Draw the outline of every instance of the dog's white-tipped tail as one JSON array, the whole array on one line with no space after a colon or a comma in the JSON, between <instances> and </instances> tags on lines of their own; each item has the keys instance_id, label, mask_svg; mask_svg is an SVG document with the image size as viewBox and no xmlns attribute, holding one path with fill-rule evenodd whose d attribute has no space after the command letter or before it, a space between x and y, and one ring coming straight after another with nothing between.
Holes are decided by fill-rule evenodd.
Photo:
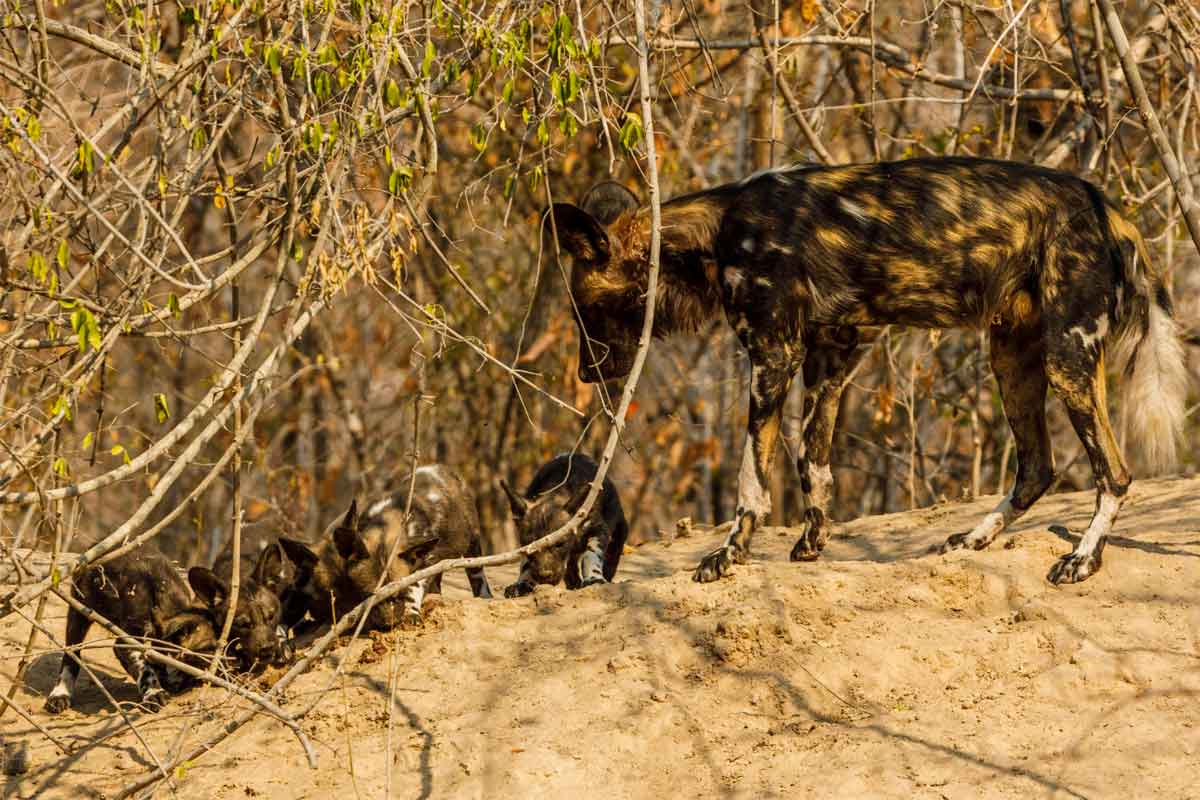
<instances>
[{"instance_id":1,"label":"dog's white-tipped tail","mask_svg":"<svg viewBox=\"0 0 1200 800\"><path fill-rule=\"evenodd\" d=\"M1168 309L1161 307L1152 296L1148 304L1146 325L1138 341L1126 343L1132 363L1124 379L1122 410L1128 422L1128 430L1134 446L1139 448L1148 467L1155 473L1160 473L1178 464L1178 448L1183 435L1188 378L1184 351L1176 323Z\"/></svg>"}]
</instances>

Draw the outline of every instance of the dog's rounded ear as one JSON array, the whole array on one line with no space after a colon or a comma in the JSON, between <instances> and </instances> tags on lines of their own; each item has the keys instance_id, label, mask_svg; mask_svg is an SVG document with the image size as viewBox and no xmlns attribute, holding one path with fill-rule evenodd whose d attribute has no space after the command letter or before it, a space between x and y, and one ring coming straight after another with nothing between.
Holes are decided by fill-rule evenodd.
<instances>
[{"instance_id":1,"label":"dog's rounded ear","mask_svg":"<svg viewBox=\"0 0 1200 800\"><path fill-rule=\"evenodd\" d=\"M341 524L344 527L357 530L358 524L357 498L354 498Z\"/></svg>"},{"instance_id":2,"label":"dog's rounded ear","mask_svg":"<svg viewBox=\"0 0 1200 800\"><path fill-rule=\"evenodd\" d=\"M405 545L403 549L396 556L409 564L418 564L435 549L440 542L440 537L436 536Z\"/></svg>"},{"instance_id":3,"label":"dog's rounded ear","mask_svg":"<svg viewBox=\"0 0 1200 800\"><path fill-rule=\"evenodd\" d=\"M310 572L317 562L319 558L305 543L281 536L278 543L289 560L302 572Z\"/></svg>"},{"instance_id":4,"label":"dog's rounded ear","mask_svg":"<svg viewBox=\"0 0 1200 800\"><path fill-rule=\"evenodd\" d=\"M597 267L606 263L610 256L610 242L602 224L587 212L571 204L563 203L555 203L549 213L553 217L554 231L550 226L550 220L545 220L544 235L553 248L553 233L557 233L559 246L566 252L575 258L577 265Z\"/></svg>"},{"instance_id":5,"label":"dog's rounded ear","mask_svg":"<svg viewBox=\"0 0 1200 800\"><path fill-rule=\"evenodd\" d=\"M228 596L229 592L227 585L213 571L206 568L197 566L188 570L188 582L198 598L211 608L215 608L221 605Z\"/></svg>"},{"instance_id":6,"label":"dog's rounded ear","mask_svg":"<svg viewBox=\"0 0 1200 800\"><path fill-rule=\"evenodd\" d=\"M354 562L364 560L370 555L362 537L355 527L340 526L333 531L334 544L340 556L348 562Z\"/></svg>"},{"instance_id":7,"label":"dog's rounded ear","mask_svg":"<svg viewBox=\"0 0 1200 800\"><path fill-rule=\"evenodd\" d=\"M568 514L573 515L581 508L590 490L590 482L582 484L575 489L564 507ZM593 507L593 509L600 504L597 502Z\"/></svg>"},{"instance_id":8,"label":"dog's rounded ear","mask_svg":"<svg viewBox=\"0 0 1200 800\"><path fill-rule=\"evenodd\" d=\"M611 225L622 213L637 209L640 204L637 196L629 189L616 181L606 180L596 184L585 194L580 204L581 209L599 221L602 225Z\"/></svg>"},{"instance_id":9,"label":"dog's rounded ear","mask_svg":"<svg viewBox=\"0 0 1200 800\"><path fill-rule=\"evenodd\" d=\"M285 577L283 563L284 554L280 544L276 542L267 546L259 556L251 577L258 584L273 591L280 585Z\"/></svg>"},{"instance_id":10,"label":"dog's rounded ear","mask_svg":"<svg viewBox=\"0 0 1200 800\"><path fill-rule=\"evenodd\" d=\"M512 514L515 520L520 520L525 516L528 511L528 501L513 490L502 477L499 481L501 487L507 496Z\"/></svg>"}]
</instances>

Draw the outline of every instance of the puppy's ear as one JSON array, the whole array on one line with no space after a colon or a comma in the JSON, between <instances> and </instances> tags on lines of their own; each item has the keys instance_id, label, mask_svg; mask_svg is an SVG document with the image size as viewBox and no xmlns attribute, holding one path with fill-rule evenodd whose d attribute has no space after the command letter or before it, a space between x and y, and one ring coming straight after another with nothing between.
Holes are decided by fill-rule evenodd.
<instances>
[{"instance_id":1,"label":"puppy's ear","mask_svg":"<svg viewBox=\"0 0 1200 800\"><path fill-rule=\"evenodd\" d=\"M584 483L576 488L572 493L564 508L568 514L574 515L582 506L590 490L590 483ZM593 508L599 505L598 501Z\"/></svg>"},{"instance_id":2,"label":"puppy's ear","mask_svg":"<svg viewBox=\"0 0 1200 800\"><path fill-rule=\"evenodd\" d=\"M519 521L524 518L528 510L529 505L527 500L514 491L502 477L499 482L509 501L511 512L515 520Z\"/></svg>"},{"instance_id":3,"label":"puppy's ear","mask_svg":"<svg viewBox=\"0 0 1200 800\"><path fill-rule=\"evenodd\" d=\"M435 536L414 543L408 544L398 553L397 557L410 564L418 564L435 549L440 542L440 537Z\"/></svg>"},{"instance_id":4,"label":"puppy's ear","mask_svg":"<svg viewBox=\"0 0 1200 800\"><path fill-rule=\"evenodd\" d=\"M311 571L318 561L318 557L307 544L290 538L281 537L278 542L284 553L296 566L301 573L307 573Z\"/></svg>"},{"instance_id":5,"label":"puppy's ear","mask_svg":"<svg viewBox=\"0 0 1200 800\"><path fill-rule=\"evenodd\" d=\"M339 555L348 562L360 561L368 558L369 554L365 541L355 528L339 527L333 533L334 543Z\"/></svg>"},{"instance_id":6,"label":"puppy's ear","mask_svg":"<svg viewBox=\"0 0 1200 800\"><path fill-rule=\"evenodd\" d=\"M580 204L581 209L592 216L603 225L611 225L621 214L639 208L639 200L631 190L616 181L606 180L596 184L585 194Z\"/></svg>"},{"instance_id":7,"label":"puppy's ear","mask_svg":"<svg viewBox=\"0 0 1200 800\"><path fill-rule=\"evenodd\" d=\"M260 555L257 561L251 577L258 584L272 591L276 591L284 579L283 551L279 541L269 545Z\"/></svg>"},{"instance_id":8,"label":"puppy's ear","mask_svg":"<svg viewBox=\"0 0 1200 800\"><path fill-rule=\"evenodd\" d=\"M550 229L550 220L545 220L544 234L553 247L553 231L557 232L559 246L574 258L577 266L581 268L601 268L608 262L611 253L608 235L599 221L585 211L571 204L563 203L555 203L550 211L554 224L554 231Z\"/></svg>"},{"instance_id":9,"label":"puppy's ear","mask_svg":"<svg viewBox=\"0 0 1200 800\"><path fill-rule=\"evenodd\" d=\"M209 569L197 566L190 569L188 573L188 582L195 594L200 599L210 608L216 608L223 604L229 593L228 587L225 582Z\"/></svg>"}]
</instances>

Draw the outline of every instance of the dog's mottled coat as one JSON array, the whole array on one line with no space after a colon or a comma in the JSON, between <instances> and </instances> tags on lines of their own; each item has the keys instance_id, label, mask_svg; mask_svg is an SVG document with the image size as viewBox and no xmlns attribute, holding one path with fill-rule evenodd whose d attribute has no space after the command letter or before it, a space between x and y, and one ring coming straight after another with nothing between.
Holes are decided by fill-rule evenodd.
<instances>
[{"instance_id":1,"label":"dog's mottled coat","mask_svg":"<svg viewBox=\"0 0 1200 800\"><path fill-rule=\"evenodd\" d=\"M625 546L629 530L616 487L606 475L600 494L589 515L574 534L556 545L536 552L523 559L517 581L506 588L505 597L516 597L532 593L536 584L555 585L562 581L571 589L612 581ZM584 454L559 454L541 466L522 495L518 494L503 479L500 484L508 497L521 546L528 545L565 525L581 506L598 471L598 463Z\"/></svg>"},{"instance_id":2,"label":"dog's mottled coat","mask_svg":"<svg viewBox=\"0 0 1200 800\"><path fill-rule=\"evenodd\" d=\"M152 546L144 546L99 565L90 565L73 574L71 591L75 599L119 627L133 638L119 638L114 644L114 652L122 666L138 686L142 706L157 711L165 702L167 688L183 688L189 680L144 658L140 649L135 649L141 639L150 644L163 643L171 647L167 654L189 660L196 654L209 654L215 650L218 629L211 608L192 601L187 585L169 560ZM71 607L67 615L65 641L68 652L64 652L58 681L45 702L45 711L54 714L61 713L69 706L81 666L81 654L73 650L82 644L92 623L88 616Z\"/></svg>"},{"instance_id":3,"label":"dog's mottled coat","mask_svg":"<svg viewBox=\"0 0 1200 800\"><path fill-rule=\"evenodd\" d=\"M280 544L297 567L297 590L307 597L307 610L318 623L332 622L368 598L381 582L393 582L444 559L482 555L479 521L473 493L458 473L443 464L420 466L412 479L412 495L409 503L409 478L402 478L400 491L371 505L360 515L355 502L314 547L292 539L280 539ZM410 587L401 597L381 602L373 608L367 625L376 629L390 629L403 622L419 623L425 593L441 593L441 574ZM483 568L466 569L473 594L484 599L492 596Z\"/></svg>"},{"instance_id":4,"label":"dog's mottled coat","mask_svg":"<svg viewBox=\"0 0 1200 800\"><path fill-rule=\"evenodd\" d=\"M1115 361L1128 367L1124 386L1132 436L1156 466L1172 463L1182 427L1186 374L1165 278L1150 264L1142 238L1091 183L1066 173L1018 163L965 158L924 158L905 161L832 167L800 164L675 199L662 206L662 255L654 335L692 330L722 311L752 360L750 419L733 530L724 545L700 561L695 579L713 581L747 556L753 531L771 510L767 479L772 467L783 403L795 376L818 388L799 466L807 507L804 533L791 551L794 560L817 559L828 537L829 461L833 429L844 383L878 325L988 330L991 360L1016 444L1018 467L1014 489L974 530L951 537L942 549L982 548L1048 490L1054 475L1044 405L1048 387L1062 399L1091 462L1097 486L1096 513L1076 548L1053 566L1047 578L1055 583L1082 581L1099 570L1103 546L1132 480L1108 422L1104 379L1107 344L1115 344ZM580 379L587 381L616 379L629 373L644 315L650 231L649 212L629 205L608 222L567 203L552 208L559 243L574 258L571 286L580 328Z\"/></svg>"}]
</instances>

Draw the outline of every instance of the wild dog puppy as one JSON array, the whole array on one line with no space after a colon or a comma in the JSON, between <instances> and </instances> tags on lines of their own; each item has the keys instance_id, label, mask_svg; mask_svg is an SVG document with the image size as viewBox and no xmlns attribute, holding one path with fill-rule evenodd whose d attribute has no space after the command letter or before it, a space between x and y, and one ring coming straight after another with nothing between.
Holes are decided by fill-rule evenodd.
<instances>
[{"instance_id":1,"label":"wild dog puppy","mask_svg":"<svg viewBox=\"0 0 1200 800\"><path fill-rule=\"evenodd\" d=\"M510 598L531 594L536 584L555 585L564 579L569 590L611 581L616 572L628 534L628 527L618 493L612 482L606 477L601 494L588 517L574 535L552 547L533 553L522 562L518 580L505 589L505 596ZM501 485L508 497L522 547L565 525L582 505L598 470L596 462L583 454L560 454L542 466L535 475L522 497L501 478Z\"/></svg>"},{"instance_id":2,"label":"wild dog puppy","mask_svg":"<svg viewBox=\"0 0 1200 800\"><path fill-rule=\"evenodd\" d=\"M187 685L191 679L146 660L140 650L132 649L141 639L166 643L172 647L164 653L202 667L204 661L189 654L209 654L215 649L218 631L209 608L192 602L187 586L170 561L153 547L145 546L100 565L86 567L73 576L72 594L81 604L90 608L136 638L119 638L113 649L122 666L137 684L143 707L156 711L165 703L167 688L175 691ZM54 715L69 707L80 667L81 652L64 652L59 680L45 702L45 710ZM72 607L67 614L65 643L68 649L81 645L92 622L83 614Z\"/></svg>"},{"instance_id":3,"label":"wild dog puppy","mask_svg":"<svg viewBox=\"0 0 1200 800\"><path fill-rule=\"evenodd\" d=\"M1018 468L1013 489L973 530L952 536L941 549L984 548L1048 489L1055 474L1044 408L1048 386L1062 399L1090 460L1098 488L1095 514L1074 551L1057 560L1047 575L1052 583L1080 582L1100 569L1102 550L1132 480L1108 422L1105 385L1106 351L1125 369L1124 392L1134 437L1156 468L1172 464L1182 426L1187 377L1165 277L1150 263L1142 237L1092 184L1069 174L1024 164L964 158L924 158L898 162L830 167L804 164L757 174L740 181L675 199L663 205L661 269L654 335L692 330L722 311L752 361L750 419L740 474L735 524L725 544L701 560L695 580L714 581L747 557L753 532L771 511L766 479L772 467L784 399L795 376L821 381L798 467L809 511L792 559L815 560L826 543L832 433L843 384L862 352L860 329L891 324L938 329L968 327L988 329L992 364L1016 444ZM569 203L552 207L559 244L574 260L571 283L580 331L580 379L587 381L619 379L630 371L645 310L650 224L649 209L623 211L608 225Z\"/></svg>"},{"instance_id":4,"label":"wild dog puppy","mask_svg":"<svg viewBox=\"0 0 1200 800\"><path fill-rule=\"evenodd\" d=\"M407 519L409 478L401 479L401 491L370 506L360 516L356 500L314 548L293 539L280 539L281 546L298 567L297 587L307 598L308 612L321 624L341 617L370 596L379 584L395 581L443 559L478 556L482 554L478 517L473 493L459 475L448 467L439 464L419 467L412 481L412 498ZM387 630L401 623L420 624L422 604L426 593L441 593L441 575L412 586L401 597L382 602L373 608L368 626ZM484 598L493 596L482 568L466 570L474 596Z\"/></svg>"},{"instance_id":5,"label":"wild dog puppy","mask_svg":"<svg viewBox=\"0 0 1200 800\"><path fill-rule=\"evenodd\" d=\"M242 671L250 671L270 664L279 665L290 661L292 653L283 621L284 602L282 597L292 590L295 568L276 541L260 551L256 558L252 552L242 554L239 589L228 641L230 653ZM232 550L222 554L212 570L193 566L188 573L188 581L198 598L202 599L213 613L219 633L224 624L231 598L230 583L232 579Z\"/></svg>"}]
</instances>

